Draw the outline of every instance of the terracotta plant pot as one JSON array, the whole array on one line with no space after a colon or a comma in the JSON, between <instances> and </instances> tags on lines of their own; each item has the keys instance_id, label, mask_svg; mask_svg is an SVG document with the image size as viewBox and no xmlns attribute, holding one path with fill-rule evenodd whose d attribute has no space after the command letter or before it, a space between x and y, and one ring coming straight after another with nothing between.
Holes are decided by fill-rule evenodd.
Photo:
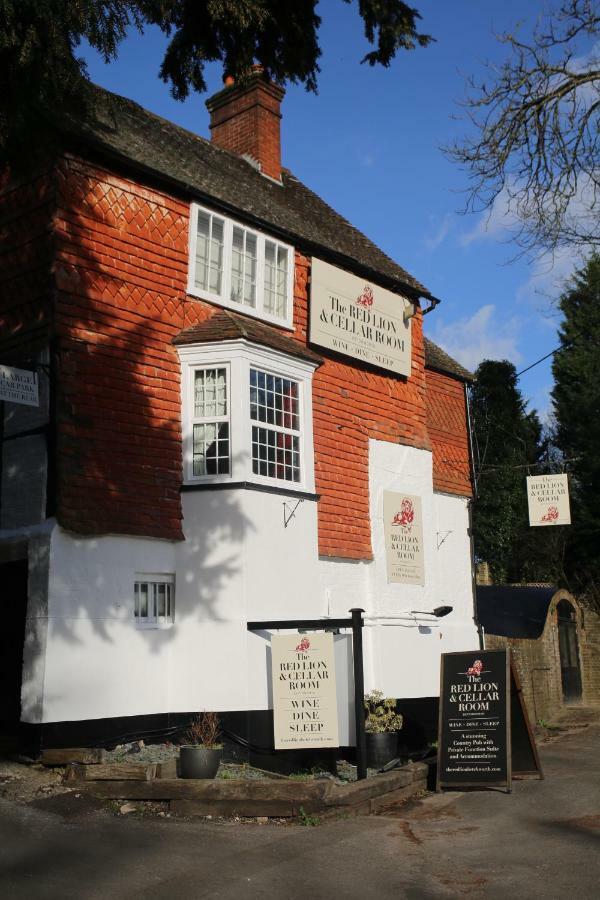
<instances>
[{"instance_id":1,"label":"terracotta plant pot","mask_svg":"<svg viewBox=\"0 0 600 900\"><path fill-rule=\"evenodd\" d=\"M367 766L373 769L380 769L393 759L398 758L398 732L371 733L366 732Z\"/></svg>"},{"instance_id":2,"label":"terracotta plant pot","mask_svg":"<svg viewBox=\"0 0 600 900\"><path fill-rule=\"evenodd\" d=\"M179 771L179 777L190 779L211 779L216 776L222 757L222 747L217 749L196 745L185 745L180 748Z\"/></svg>"}]
</instances>

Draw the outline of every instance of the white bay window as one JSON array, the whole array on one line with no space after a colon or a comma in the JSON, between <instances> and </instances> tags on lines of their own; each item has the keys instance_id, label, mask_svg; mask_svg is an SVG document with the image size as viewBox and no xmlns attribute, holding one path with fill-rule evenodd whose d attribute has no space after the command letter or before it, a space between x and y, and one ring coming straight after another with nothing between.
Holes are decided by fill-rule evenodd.
<instances>
[{"instance_id":1,"label":"white bay window","mask_svg":"<svg viewBox=\"0 0 600 900\"><path fill-rule=\"evenodd\" d=\"M183 371L184 479L186 485L243 482L277 485L312 492L314 487L311 381L315 364L271 349L250 344L240 339L220 344L187 345L179 348Z\"/></svg>"},{"instance_id":2,"label":"white bay window","mask_svg":"<svg viewBox=\"0 0 600 900\"><path fill-rule=\"evenodd\" d=\"M190 257L188 293L275 323L291 327L292 319L293 249L289 246L192 203L190 230Z\"/></svg>"}]
</instances>

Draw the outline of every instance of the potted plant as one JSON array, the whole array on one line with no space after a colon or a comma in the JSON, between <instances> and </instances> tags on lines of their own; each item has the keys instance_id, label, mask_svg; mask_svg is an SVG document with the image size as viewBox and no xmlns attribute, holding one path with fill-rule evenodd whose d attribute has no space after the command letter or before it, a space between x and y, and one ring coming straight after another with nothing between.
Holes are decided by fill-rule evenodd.
<instances>
[{"instance_id":1,"label":"potted plant","mask_svg":"<svg viewBox=\"0 0 600 900\"><path fill-rule=\"evenodd\" d=\"M396 712L396 700L392 698L385 698L380 690L374 690L364 696L364 705L366 713L365 725L368 767L379 769L398 756L398 733L403 724L403 716Z\"/></svg>"},{"instance_id":2,"label":"potted plant","mask_svg":"<svg viewBox=\"0 0 600 900\"><path fill-rule=\"evenodd\" d=\"M219 742L220 734L220 725L218 715L213 712L201 712L193 719L184 735L185 743L180 746L179 773L181 778L205 779L214 778L217 773L222 756L223 745Z\"/></svg>"}]
</instances>

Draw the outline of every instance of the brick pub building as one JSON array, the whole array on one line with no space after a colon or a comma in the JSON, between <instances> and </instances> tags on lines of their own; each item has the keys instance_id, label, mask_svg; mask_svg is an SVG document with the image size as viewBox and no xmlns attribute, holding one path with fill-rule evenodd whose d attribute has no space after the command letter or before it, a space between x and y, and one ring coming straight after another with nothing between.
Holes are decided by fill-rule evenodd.
<instances>
[{"instance_id":1,"label":"brick pub building","mask_svg":"<svg viewBox=\"0 0 600 900\"><path fill-rule=\"evenodd\" d=\"M162 732L191 712L214 708L229 727L265 747L270 731L269 634L247 632L248 620L345 616L351 606L365 609L364 656L366 686L399 698L408 720L436 703L440 653L476 647L468 508L471 488L465 387L470 374L422 335L423 315L437 304L424 287L281 166L279 131L282 90L256 73L245 86L229 85L210 100L212 141L198 137L115 95L97 89L94 114L84 123L63 123L58 152L28 178L4 180L0 201L2 235L1 364L37 373L40 406L3 403L0 559L4 613L3 715L49 745ZM387 572L383 500L385 492L411 497L421 521L420 576L398 583ZM342 743L352 743L348 722L349 638L335 638ZM337 285L345 286L350 313L310 318L317 302L332 302ZM452 606L452 613L439 621L428 613L441 604ZM394 310L387 318L376 310L383 294ZM381 342L382 351L368 349L370 338Z\"/></svg>"}]
</instances>

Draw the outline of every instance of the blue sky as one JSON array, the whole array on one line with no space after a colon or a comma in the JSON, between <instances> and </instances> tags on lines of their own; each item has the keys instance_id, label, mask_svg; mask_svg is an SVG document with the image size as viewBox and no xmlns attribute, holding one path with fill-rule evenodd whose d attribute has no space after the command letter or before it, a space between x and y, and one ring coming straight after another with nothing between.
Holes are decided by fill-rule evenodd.
<instances>
[{"instance_id":1,"label":"blue sky","mask_svg":"<svg viewBox=\"0 0 600 900\"><path fill-rule=\"evenodd\" d=\"M422 28L436 37L435 45L400 55L388 70L358 64L367 49L356 7L337 0L322 0L318 10L323 20L320 40L323 53L318 96L290 84L282 107L282 163L443 300L441 305L425 320L427 334L471 370L484 358L509 359L521 370L556 347L558 318L553 302L576 259L565 253L557 261L513 259L517 251L502 213L461 215L466 177L439 149L466 131L459 104L465 92L464 75L480 73L484 60L500 60L503 51L493 35L521 21L532 22L542 8L542 0L492 0L414 1L423 16ZM158 30L149 29L143 37L134 32L121 46L118 60L107 65L88 47L79 48L94 81L203 136L210 136L204 96L192 95L184 104L174 101L158 75L165 40ZM544 416L548 411L552 380L549 360L524 375L519 383L526 399ZM221 66L207 68L208 96L221 88Z\"/></svg>"}]
</instances>

